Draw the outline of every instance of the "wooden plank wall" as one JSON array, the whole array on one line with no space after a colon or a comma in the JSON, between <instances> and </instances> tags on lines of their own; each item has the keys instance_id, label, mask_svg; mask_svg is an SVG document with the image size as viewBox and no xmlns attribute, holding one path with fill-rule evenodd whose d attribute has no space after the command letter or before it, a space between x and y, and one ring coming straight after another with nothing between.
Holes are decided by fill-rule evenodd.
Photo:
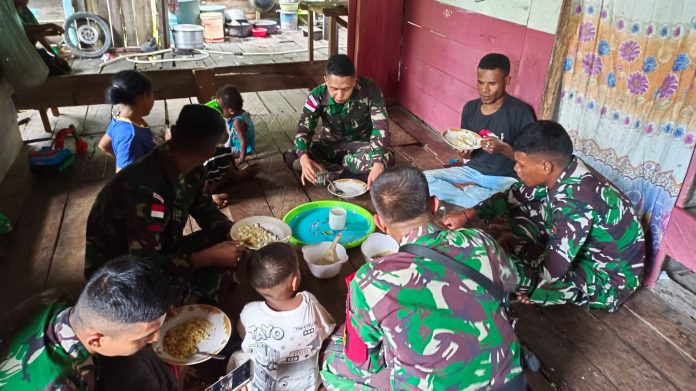
<instances>
[{"instance_id":1,"label":"wooden plank wall","mask_svg":"<svg viewBox=\"0 0 696 391\"><path fill-rule=\"evenodd\" d=\"M507 91L537 108L540 104L549 61L554 43L554 35L529 28L523 25L449 6L433 0L406 0L404 20L399 97L401 104L436 129L443 129L458 124L462 107L466 101L478 97L476 86L476 70L479 59L488 52L504 53L510 58L512 65L512 82Z\"/></svg>"},{"instance_id":2,"label":"wooden plank wall","mask_svg":"<svg viewBox=\"0 0 696 391\"><path fill-rule=\"evenodd\" d=\"M167 10L166 0L87 0L83 8L76 7L76 10L82 10L99 15L110 24L113 38L113 44L114 48L137 47L146 42L153 36L153 31L161 46L166 35L162 33L166 28L165 23L167 18L166 14Z\"/></svg>"}]
</instances>

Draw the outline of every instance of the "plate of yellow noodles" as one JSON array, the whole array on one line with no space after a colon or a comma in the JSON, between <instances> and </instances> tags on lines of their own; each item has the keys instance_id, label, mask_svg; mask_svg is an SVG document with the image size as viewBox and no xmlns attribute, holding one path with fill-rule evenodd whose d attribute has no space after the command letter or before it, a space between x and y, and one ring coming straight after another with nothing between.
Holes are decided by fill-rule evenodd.
<instances>
[{"instance_id":1,"label":"plate of yellow noodles","mask_svg":"<svg viewBox=\"0 0 696 391\"><path fill-rule=\"evenodd\" d=\"M195 304L177 308L168 315L160 331L160 336L153 346L155 353L165 362L176 365L193 365L208 360L210 357L196 353L202 352L218 354L228 342L232 332L231 322L223 311L213 306L201 304Z\"/></svg>"}]
</instances>

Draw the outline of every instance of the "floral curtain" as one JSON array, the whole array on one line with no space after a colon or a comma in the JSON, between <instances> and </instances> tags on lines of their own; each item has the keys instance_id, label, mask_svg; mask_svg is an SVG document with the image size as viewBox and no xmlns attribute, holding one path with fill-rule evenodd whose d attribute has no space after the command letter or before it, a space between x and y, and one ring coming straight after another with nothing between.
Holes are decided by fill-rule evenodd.
<instances>
[{"instance_id":1,"label":"floral curtain","mask_svg":"<svg viewBox=\"0 0 696 391\"><path fill-rule=\"evenodd\" d=\"M558 120L572 134L577 155L603 174L627 195L648 223L653 255L657 250L669 216L683 182L696 142L696 91L694 84L696 65L696 0L604 0L592 1L574 0L571 9L569 35L564 38L568 44L564 65Z\"/></svg>"}]
</instances>

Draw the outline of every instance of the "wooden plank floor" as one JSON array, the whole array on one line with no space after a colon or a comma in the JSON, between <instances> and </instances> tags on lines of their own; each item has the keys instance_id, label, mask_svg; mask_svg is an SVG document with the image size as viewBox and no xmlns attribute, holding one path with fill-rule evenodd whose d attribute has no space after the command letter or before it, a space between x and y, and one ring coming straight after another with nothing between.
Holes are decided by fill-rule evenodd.
<instances>
[{"instance_id":1,"label":"wooden plank floor","mask_svg":"<svg viewBox=\"0 0 696 391\"><path fill-rule=\"evenodd\" d=\"M518 334L522 342L537 354L542 364L541 373L528 373L531 390L694 390L696 375L696 321L673 307L651 290L641 290L615 315L568 306L548 308L529 306L515 306ZM100 188L113 173L113 164L93 146L88 155L80 159L71 171L60 176L33 178L33 190L15 223L15 230L5 241L4 257L0 259L0 313L5 312L21 299L48 287L56 287L78 293L83 283L84 226L89 209ZM301 186L298 174L284 165L281 153L290 147L306 91L290 90L244 94L245 106L252 114L257 130L257 152L254 158L260 166L260 174L231 190L232 204L224 211L235 220L254 215L268 215L280 218L292 208L304 202L333 198L323 187ZM439 167L455 156L432 131L401 107L392 107L390 113L393 146L397 152L397 165L411 164L423 169ZM357 247L349 251L350 261L344 264L340 276L329 280L316 280L302 264L302 288L312 291L339 322L343 320L346 289L342 279L365 263ZM89 130L92 147L109 121L109 106L80 107L56 121L74 122L78 127ZM245 282L245 264L238 269L240 283L222 306L232 315L237 314L245 303L259 298ZM167 118L173 123L181 107L191 101L184 99L157 103L148 120L154 127L164 127ZM368 195L364 195L353 201L372 210Z\"/></svg>"}]
</instances>

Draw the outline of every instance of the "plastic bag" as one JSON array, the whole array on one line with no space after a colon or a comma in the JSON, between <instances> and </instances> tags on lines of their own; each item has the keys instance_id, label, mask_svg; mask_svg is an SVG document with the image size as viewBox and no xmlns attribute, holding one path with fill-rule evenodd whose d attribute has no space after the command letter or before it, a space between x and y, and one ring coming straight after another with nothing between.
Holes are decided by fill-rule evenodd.
<instances>
[{"instance_id":1,"label":"plastic bag","mask_svg":"<svg viewBox=\"0 0 696 391\"><path fill-rule=\"evenodd\" d=\"M13 0L0 0L0 46L0 69L4 78L17 90L35 87L44 83L48 74L48 68L39 55L36 48L32 45L27 37L16 10Z\"/></svg>"}]
</instances>

